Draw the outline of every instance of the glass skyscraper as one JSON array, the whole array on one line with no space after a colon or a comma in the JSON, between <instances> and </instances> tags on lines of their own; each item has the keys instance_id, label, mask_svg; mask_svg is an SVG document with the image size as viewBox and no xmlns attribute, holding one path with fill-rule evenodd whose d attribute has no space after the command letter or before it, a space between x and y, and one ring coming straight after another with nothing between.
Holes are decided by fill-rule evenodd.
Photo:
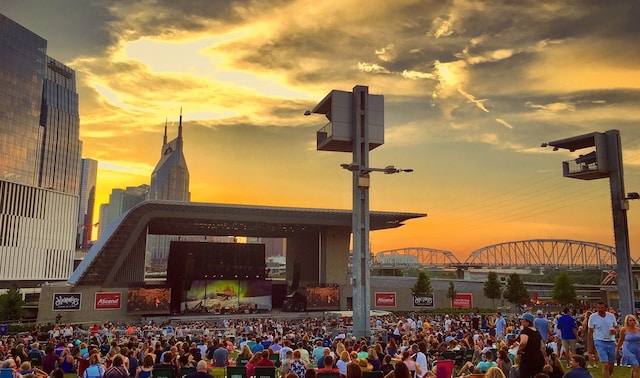
<instances>
[{"instance_id":1,"label":"glass skyscraper","mask_svg":"<svg viewBox=\"0 0 640 378\"><path fill-rule=\"evenodd\" d=\"M93 233L95 197L97 176L98 162L92 159L82 159L80 181L78 221L78 229L76 238L77 242L76 248L85 251L89 248Z\"/></svg>"},{"instance_id":2,"label":"glass skyscraper","mask_svg":"<svg viewBox=\"0 0 640 378\"><path fill-rule=\"evenodd\" d=\"M78 97L75 86L75 71L46 55L47 41L0 13L0 151L2 155L0 162L0 262L0 285L6 286L10 281L20 281L21 286L55 280L66 280L71 274L76 241L81 144L79 137Z\"/></svg>"}]
</instances>

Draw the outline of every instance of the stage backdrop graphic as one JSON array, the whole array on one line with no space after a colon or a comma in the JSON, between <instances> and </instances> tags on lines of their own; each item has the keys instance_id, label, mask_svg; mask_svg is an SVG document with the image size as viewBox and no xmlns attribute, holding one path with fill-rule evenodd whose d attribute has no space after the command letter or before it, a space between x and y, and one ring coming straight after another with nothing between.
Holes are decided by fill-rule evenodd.
<instances>
[{"instance_id":1,"label":"stage backdrop graphic","mask_svg":"<svg viewBox=\"0 0 640 378\"><path fill-rule=\"evenodd\" d=\"M340 298L339 288L337 286L333 287L306 287L307 303L307 310L339 310L340 308L339 298Z\"/></svg>"},{"instance_id":2,"label":"stage backdrop graphic","mask_svg":"<svg viewBox=\"0 0 640 378\"><path fill-rule=\"evenodd\" d=\"M164 315L170 313L171 288L163 287L145 287L141 288L132 288L128 290L127 303L127 311L132 313Z\"/></svg>"},{"instance_id":3,"label":"stage backdrop graphic","mask_svg":"<svg viewBox=\"0 0 640 378\"><path fill-rule=\"evenodd\" d=\"M239 312L261 310L269 311L272 309L271 286L271 281L259 280L197 280L192 282L191 287L186 293L185 300L182 304L182 310L188 312L197 311L205 307L211 312L225 311L226 312Z\"/></svg>"}]
</instances>

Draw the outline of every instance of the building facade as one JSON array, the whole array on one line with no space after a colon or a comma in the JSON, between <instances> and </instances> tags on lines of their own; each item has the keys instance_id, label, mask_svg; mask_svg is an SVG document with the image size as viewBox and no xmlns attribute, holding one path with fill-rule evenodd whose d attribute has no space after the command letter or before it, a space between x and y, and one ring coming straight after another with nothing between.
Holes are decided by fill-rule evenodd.
<instances>
[{"instance_id":1,"label":"building facade","mask_svg":"<svg viewBox=\"0 0 640 378\"><path fill-rule=\"evenodd\" d=\"M99 231L98 232L99 236L103 233L104 229L113 221L137 204L146 200L149 193L149 185L144 184L134 187L127 187L124 189L113 189L109 197L109 203L100 205Z\"/></svg>"},{"instance_id":2,"label":"building facade","mask_svg":"<svg viewBox=\"0 0 640 378\"><path fill-rule=\"evenodd\" d=\"M92 232L93 228L93 221L95 201L98 161L91 159L82 159L79 194L78 228L76 240L77 240L76 248L83 251L87 251L93 236Z\"/></svg>"},{"instance_id":3,"label":"building facade","mask_svg":"<svg viewBox=\"0 0 640 378\"><path fill-rule=\"evenodd\" d=\"M75 85L75 71L46 55L47 41L0 13L0 150L3 154L0 164L0 262L0 285L6 286L20 280L20 286L35 286L45 281L66 280L71 274L76 241L81 144L79 134L78 96Z\"/></svg>"},{"instance_id":4,"label":"building facade","mask_svg":"<svg viewBox=\"0 0 640 378\"><path fill-rule=\"evenodd\" d=\"M149 193L149 200L165 200L190 202L189 181L189 173L183 151L182 122L182 113L180 117L177 137L171 141L167 141L167 126L165 122L163 142L160 159L151 175L151 183ZM184 240L186 239L170 235L149 235L147 238L147 248L146 265L150 272L165 272L171 241L176 240ZM202 237L196 237L191 239L202 239Z\"/></svg>"},{"instance_id":5,"label":"building facade","mask_svg":"<svg viewBox=\"0 0 640 378\"><path fill-rule=\"evenodd\" d=\"M182 114L180 118L177 137L167 143L167 125L165 124L163 144L160 159L151 175L151 183L149 193L149 200L190 201L189 182L189 173L183 151L182 124Z\"/></svg>"}]
</instances>

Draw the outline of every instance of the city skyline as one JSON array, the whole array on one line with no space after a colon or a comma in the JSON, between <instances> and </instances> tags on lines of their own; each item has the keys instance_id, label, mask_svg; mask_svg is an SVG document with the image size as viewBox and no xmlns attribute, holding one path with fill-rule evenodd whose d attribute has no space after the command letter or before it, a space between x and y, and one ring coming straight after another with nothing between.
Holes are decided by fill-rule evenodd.
<instances>
[{"instance_id":1,"label":"city skyline","mask_svg":"<svg viewBox=\"0 0 640 378\"><path fill-rule=\"evenodd\" d=\"M561 163L589 150L572 153L541 148L541 143L592 132L617 129L621 131L626 192L640 192L640 73L639 30L634 17L640 9L636 2L607 4L599 2L525 3L460 1L347 2L271 1L258 2L140 1L132 3L56 0L45 2L28 0L4 2L0 12L48 40L47 52L76 71L84 158L99 160L96 206L106 202L111 189L150 183L167 116L170 136L177 133L179 108L183 108L184 155L189 164L191 201L341 209L351 209L351 175L339 166L350 161L351 155L315 151L315 132L326 123L322 116L302 116L333 89L350 91L354 85L368 85L370 93L385 95L385 144L370 153L371 165L414 169L413 174L371 175L371 210L427 213L429 217L410 221L399 229L370 233L373 252L406 247L426 247L451 251L462 261L476 248L516 240L555 238L614 244L608 180L585 181L563 178ZM640 201L632 202L628 211L632 257L640 257Z\"/></svg>"}]
</instances>

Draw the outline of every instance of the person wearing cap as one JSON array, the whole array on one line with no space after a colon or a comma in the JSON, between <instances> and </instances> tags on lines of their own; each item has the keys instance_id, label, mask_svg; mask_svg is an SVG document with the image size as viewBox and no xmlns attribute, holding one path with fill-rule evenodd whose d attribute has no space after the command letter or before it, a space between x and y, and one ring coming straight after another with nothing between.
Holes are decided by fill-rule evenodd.
<instances>
[{"instance_id":1,"label":"person wearing cap","mask_svg":"<svg viewBox=\"0 0 640 378\"><path fill-rule=\"evenodd\" d=\"M520 378L531 378L538 373L542 372L545 364L545 345L542 341L541 335L534 325L534 316L529 313L524 313L520 318L522 329L519 336L519 344L517 353L520 358Z\"/></svg>"},{"instance_id":2,"label":"person wearing cap","mask_svg":"<svg viewBox=\"0 0 640 378\"><path fill-rule=\"evenodd\" d=\"M452 321L449 315L445 315L444 327L444 331L446 332L450 332L451 330L452 325Z\"/></svg>"},{"instance_id":3,"label":"person wearing cap","mask_svg":"<svg viewBox=\"0 0 640 378\"><path fill-rule=\"evenodd\" d=\"M550 327L549 322L544 315L542 310L537 310L537 314L533 324L540 334L545 345L548 341L550 331Z\"/></svg>"},{"instance_id":4,"label":"person wearing cap","mask_svg":"<svg viewBox=\"0 0 640 378\"><path fill-rule=\"evenodd\" d=\"M615 316L607 311L607 307L605 303L601 301L596 304L596 312L591 315L588 320L588 335L587 339L588 347L588 351L592 353L597 350L598 356L602 365L602 378L609 378L613 372L616 359L616 340L615 336L618 330L618 326Z\"/></svg>"}]
</instances>

